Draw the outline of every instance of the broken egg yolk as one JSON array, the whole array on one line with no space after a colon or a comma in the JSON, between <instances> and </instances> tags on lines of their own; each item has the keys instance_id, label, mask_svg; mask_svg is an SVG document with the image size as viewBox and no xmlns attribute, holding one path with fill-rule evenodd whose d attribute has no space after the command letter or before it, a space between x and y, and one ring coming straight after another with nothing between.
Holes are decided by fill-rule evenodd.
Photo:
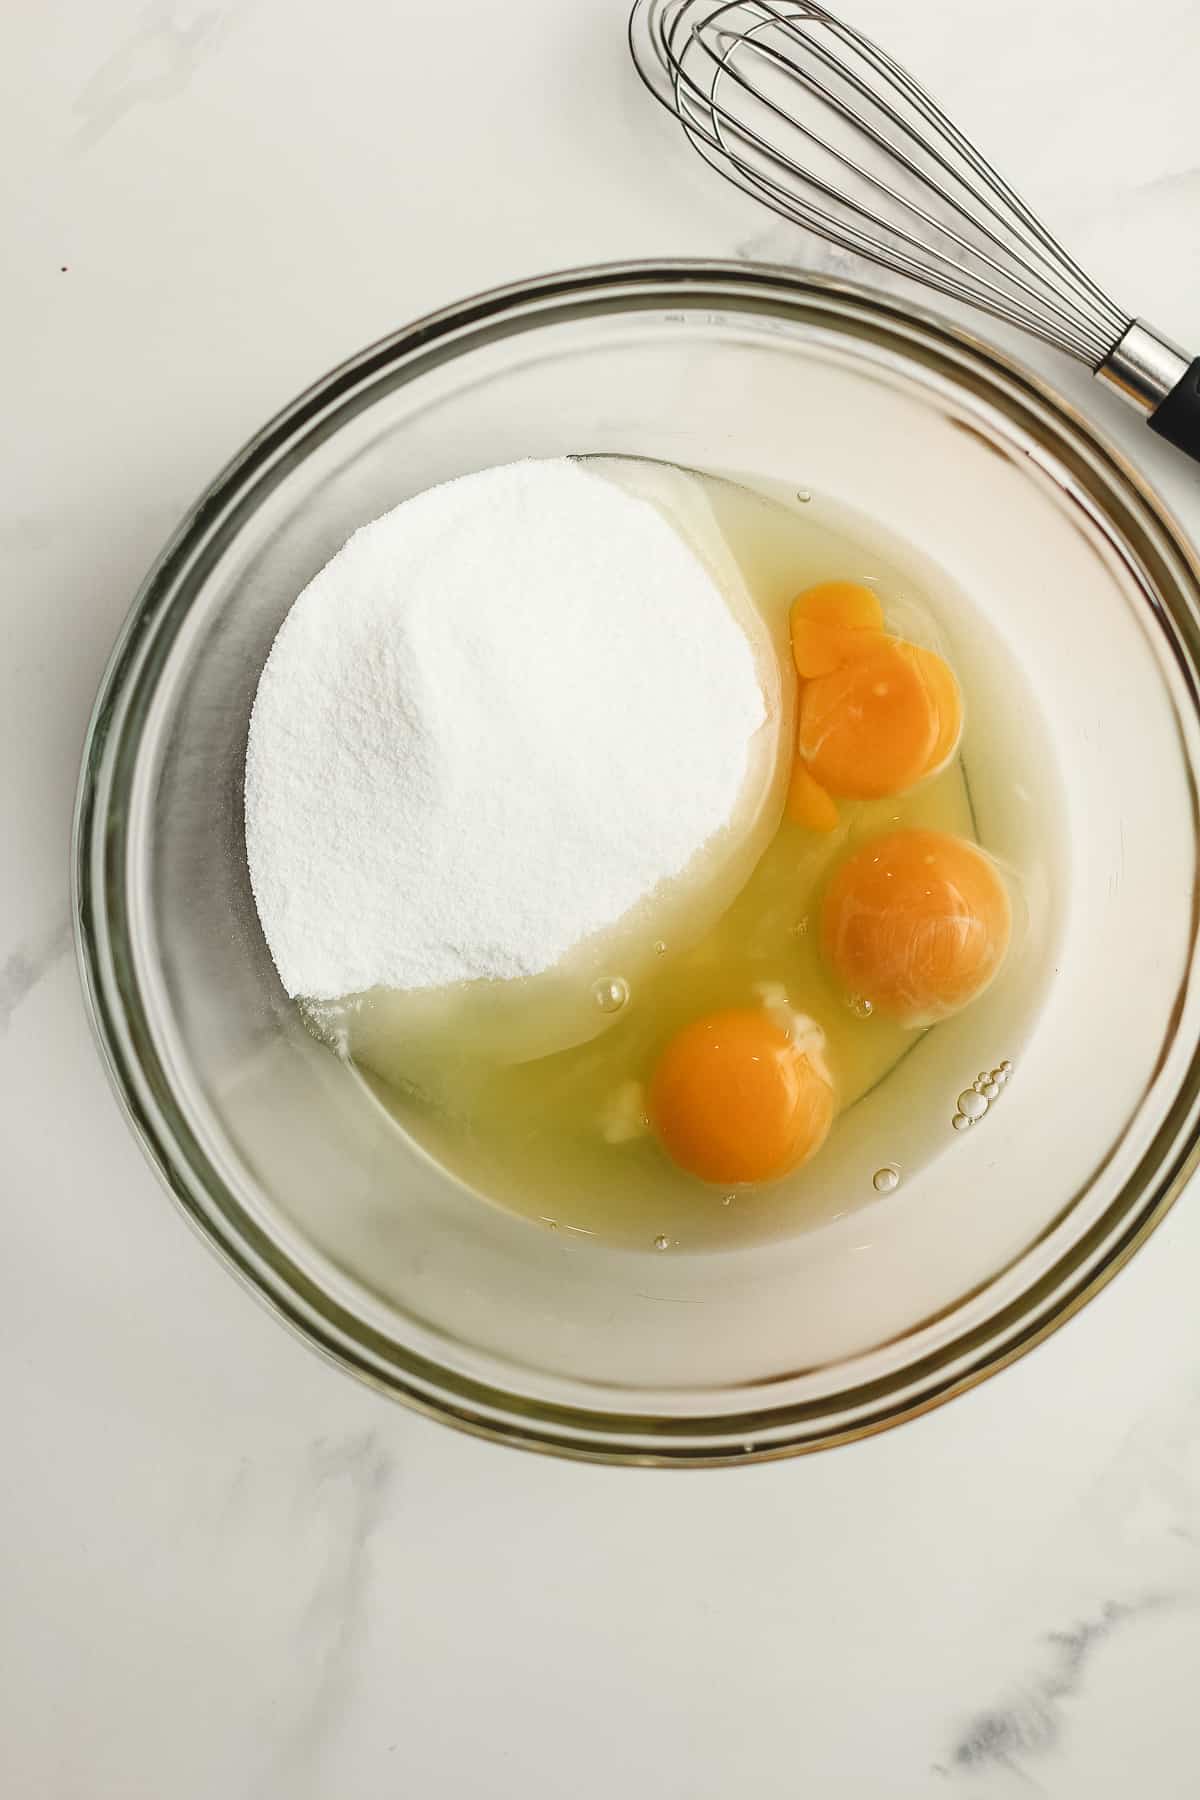
<instances>
[{"instance_id":1,"label":"broken egg yolk","mask_svg":"<svg viewBox=\"0 0 1200 1800\"><path fill-rule=\"evenodd\" d=\"M867 844L841 864L828 887L821 911L821 946L828 965L846 991L906 1024L925 1025L950 1015L983 992L1004 959L1011 933L1011 907L1006 889L991 859L966 839L927 830L909 829L894 832Z\"/></svg>"},{"instance_id":2,"label":"broken egg yolk","mask_svg":"<svg viewBox=\"0 0 1200 1800\"><path fill-rule=\"evenodd\" d=\"M835 1115L833 1090L815 1042L806 1042L802 1033L792 1034L763 1008L743 1008L706 1015L680 1030L663 1051L647 1093L649 1120L665 1151L679 1167L709 1183L756 1183L782 1176L811 1157L822 1145Z\"/></svg>"},{"instance_id":3,"label":"broken egg yolk","mask_svg":"<svg viewBox=\"0 0 1200 1800\"><path fill-rule=\"evenodd\" d=\"M947 665L934 653L904 641L885 641L883 647L805 684L800 699L798 750L814 780L830 794L850 798L878 798L908 789L943 765L957 744L962 715L956 680Z\"/></svg>"},{"instance_id":4,"label":"broken egg yolk","mask_svg":"<svg viewBox=\"0 0 1200 1800\"><path fill-rule=\"evenodd\" d=\"M788 818L812 831L829 834L837 828L839 817L837 807L830 795L814 780L802 758L798 754L793 760L786 801L786 813Z\"/></svg>"},{"instance_id":5,"label":"broken egg yolk","mask_svg":"<svg viewBox=\"0 0 1200 1800\"><path fill-rule=\"evenodd\" d=\"M837 822L835 798L872 799L902 792L943 768L956 751L964 721L960 689L948 664L934 652L887 635L878 596L861 584L831 581L805 591L793 603L790 624L793 659L801 682L795 770L787 804L788 816L812 830L829 832Z\"/></svg>"},{"instance_id":6,"label":"broken egg yolk","mask_svg":"<svg viewBox=\"0 0 1200 1800\"><path fill-rule=\"evenodd\" d=\"M874 592L861 584L834 580L806 590L793 604L790 617L791 647L797 673L803 681L832 673L846 662L873 653L886 641L882 608Z\"/></svg>"}]
</instances>

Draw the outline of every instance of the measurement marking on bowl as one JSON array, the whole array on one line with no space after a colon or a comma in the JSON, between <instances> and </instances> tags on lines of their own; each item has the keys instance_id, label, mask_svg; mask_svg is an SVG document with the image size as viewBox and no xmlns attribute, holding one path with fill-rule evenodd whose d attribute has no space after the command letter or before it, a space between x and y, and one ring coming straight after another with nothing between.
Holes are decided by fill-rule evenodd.
<instances>
[{"instance_id":1,"label":"measurement marking on bowl","mask_svg":"<svg viewBox=\"0 0 1200 1800\"><path fill-rule=\"evenodd\" d=\"M993 1070L980 1072L972 1086L959 1094L951 1124L956 1131L965 1131L985 1117L1013 1073L1013 1063L1006 1059Z\"/></svg>"}]
</instances>

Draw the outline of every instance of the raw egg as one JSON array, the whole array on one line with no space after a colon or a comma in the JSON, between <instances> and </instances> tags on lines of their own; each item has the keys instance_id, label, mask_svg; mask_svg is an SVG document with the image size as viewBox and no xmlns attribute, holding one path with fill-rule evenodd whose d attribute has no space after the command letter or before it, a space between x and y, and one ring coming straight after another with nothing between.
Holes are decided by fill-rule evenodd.
<instances>
[{"instance_id":1,"label":"raw egg","mask_svg":"<svg viewBox=\"0 0 1200 1800\"><path fill-rule=\"evenodd\" d=\"M812 831L825 834L836 830L839 820L837 806L829 794L814 780L802 758L797 755L793 761L785 807L788 818Z\"/></svg>"},{"instance_id":2,"label":"raw egg","mask_svg":"<svg viewBox=\"0 0 1200 1800\"><path fill-rule=\"evenodd\" d=\"M809 1020L796 1019L792 1030L765 1008L742 1008L706 1015L685 1026L666 1046L651 1081L647 1105L651 1124L668 1155L683 1169L710 1183L754 1183L780 1177L810 1158L824 1141L834 1117L834 1091L821 1055L823 1038Z\"/></svg>"},{"instance_id":3,"label":"raw egg","mask_svg":"<svg viewBox=\"0 0 1200 1800\"><path fill-rule=\"evenodd\" d=\"M962 706L957 681L947 664L935 653L908 642L886 639L866 655L847 660L831 672L805 682L800 699L798 750L812 778L830 794L857 799L877 798L904 791L945 766L956 749L962 726Z\"/></svg>"},{"instance_id":4,"label":"raw egg","mask_svg":"<svg viewBox=\"0 0 1200 1800\"><path fill-rule=\"evenodd\" d=\"M821 943L826 962L847 991L906 1024L925 1025L950 1015L982 993L1005 957L1011 933L1011 906L1004 883L990 859L967 839L927 830L907 829L871 841L841 864L828 887L822 908Z\"/></svg>"},{"instance_id":5,"label":"raw egg","mask_svg":"<svg viewBox=\"0 0 1200 1800\"><path fill-rule=\"evenodd\" d=\"M831 673L845 662L870 654L886 641L882 608L874 591L860 584L846 581L830 581L806 590L795 599L790 611L790 631L793 658L798 676L804 681Z\"/></svg>"}]
</instances>

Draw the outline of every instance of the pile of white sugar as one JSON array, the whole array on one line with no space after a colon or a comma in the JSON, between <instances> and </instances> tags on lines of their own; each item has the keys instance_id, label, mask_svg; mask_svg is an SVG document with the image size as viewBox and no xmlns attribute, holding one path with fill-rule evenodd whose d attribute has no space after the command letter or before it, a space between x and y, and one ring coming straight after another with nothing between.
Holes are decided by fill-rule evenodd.
<instances>
[{"instance_id":1,"label":"pile of white sugar","mask_svg":"<svg viewBox=\"0 0 1200 1800\"><path fill-rule=\"evenodd\" d=\"M540 973L676 874L731 817L746 777L750 741L766 715L752 647L701 559L654 505L575 461L553 459L495 468L424 492L359 531L301 593L280 629L263 672L251 717L245 779L246 840L252 886L267 941L288 994L325 1001L380 985L408 989Z\"/></svg>"}]
</instances>

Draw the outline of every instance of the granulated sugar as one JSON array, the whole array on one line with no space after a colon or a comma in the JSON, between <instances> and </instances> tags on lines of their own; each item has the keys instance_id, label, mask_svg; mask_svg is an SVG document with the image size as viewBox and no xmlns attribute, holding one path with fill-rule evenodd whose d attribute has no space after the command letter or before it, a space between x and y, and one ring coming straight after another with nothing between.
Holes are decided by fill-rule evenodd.
<instances>
[{"instance_id":1,"label":"granulated sugar","mask_svg":"<svg viewBox=\"0 0 1200 1800\"><path fill-rule=\"evenodd\" d=\"M275 640L253 705L246 764L246 838L252 884L267 941L288 994L326 1000L378 986L409 989L528 976L555 966L574 945L619 919L662 881L680 874L703 845L731 819L747 774L750 741L766 716L754 653L713 576L655 505L565 458L498 467L425 492L357 532L299 596Z\"/></svg>"}]
</instances>

